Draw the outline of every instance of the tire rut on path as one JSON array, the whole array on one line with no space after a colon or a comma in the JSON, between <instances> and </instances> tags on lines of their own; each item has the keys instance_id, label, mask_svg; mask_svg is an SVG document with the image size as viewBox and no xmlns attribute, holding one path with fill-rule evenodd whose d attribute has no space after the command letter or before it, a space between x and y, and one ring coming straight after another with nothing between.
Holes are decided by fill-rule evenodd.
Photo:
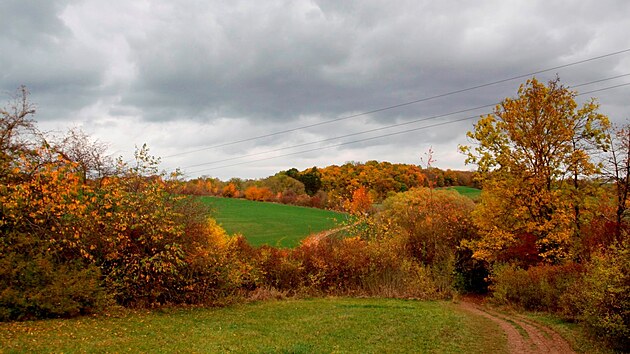
<instances>
[{"instance_id":1,"label":"tire rut on path","mask_svg":"<svg viewBox=\"0 0 630 354\"><path fill-rule=\"evenodd\" d=\"M575 353L572 349L568 342L552 329L521 316L516 316L501 314L495 311L471 302L464 301L459 304L465 310L489 319L497 324L505 333L507 338L509 353L559 353L563 354L568 353Z\"/></svg>"}]
</instances>

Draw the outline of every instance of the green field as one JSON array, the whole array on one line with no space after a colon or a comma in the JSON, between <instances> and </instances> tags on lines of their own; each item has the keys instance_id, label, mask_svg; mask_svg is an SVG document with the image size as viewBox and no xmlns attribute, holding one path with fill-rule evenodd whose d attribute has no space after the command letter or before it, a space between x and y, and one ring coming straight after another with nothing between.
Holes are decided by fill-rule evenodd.
<instances>
[{"instance_id":1,"label":"green field","mask_svg":"<svg viewBox=\"0 0 630 354\"><path fill-rule=\"evenodd\" d=\"M293 206L280 204L257 202L241 199L206 197L200 199L214 209L213 215L226 231L231 234L237 233L244 235L252 245L257 246L265 244L278 247L296 247L302 239L309 235L337 227L340 222L344 222L347 218L346 214L326 210Z\"/></svg>"},{"instance_id":2,"label":"green field","mask_svg":"<svg viewBox=\"0 0 630 354\"><path fill-rule=\"evenodd\" d=\"M505 337L495 324L484 318L465 312L452 303L385 299L333 299L271 301L220 308L179 308L148 311L125 312L104 316L62 320L29 321L18 323L0 323L0 352L125 352L214 353L229 352L262 353L328 353L333 352L356 353L409 353L413 352L432 353L507 353Z\"/></svg>"},{"instance_id":3,"label":"green field","mask_svg":"<svg viewBox=\"0 0 630 354\"><path fill-rule=\"evenodd\" d=\"M474 201L480 200L479 199L481 194L481 190L479 189L474 188L465 186L454 186L452 187L446 187L443 189L449 189L454 190L461 194L470 198Z\"/></svg>"}]
</instances>

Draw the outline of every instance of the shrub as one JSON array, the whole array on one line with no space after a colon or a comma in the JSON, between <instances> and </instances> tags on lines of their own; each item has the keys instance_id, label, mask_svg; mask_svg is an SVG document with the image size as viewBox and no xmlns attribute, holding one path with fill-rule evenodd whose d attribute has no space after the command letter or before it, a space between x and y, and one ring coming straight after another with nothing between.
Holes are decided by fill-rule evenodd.
<instances>
[{"instance_id":1,"label":"shrub","mask_svg":"<svg viewBox=\"0 0 630 354\"><path fill-rule=\"evenodd\" d=\"M224 197L232 198L236 198L240 196L240 193L234 183L230 183L223 187L221 194Z\"/></svg>"},{"instance_id":2,"label":"shrub","mask_svg":"<svg viewBox=\"0 0 630 354\"><path fill-rule=\"evenodd\" d=\"M272 288L289 293L296 293L304 286L305 274L303 265L301 260L296 257L291 250L286 249L282 249L266 246L262 246L257 250L257 254L255 258L256 266L260 269L261 281L264 287Z\"/></svg>"},{"instance_id":3,"label":"shrub","mask_svg":"<svg viewBox=\"0 0 630 354\"><path fill-rule=\"evenodd\" d=\"M528 310L537 310L558 313L562 313L566 310L562 307L564 295L573 284L581 278L584 270L582 265L574 263L569 263L562 265L543 265L531 267L526 270L514 265L495 265L491 279L492 300L497 303L515 305Z\"/></svg>"},{"instance_id":4,"label":"shrub","mask_svg":"<svg viewBox=\"0 0 630 354\"><path fill-rule=\"evenodd\" d=\"M442 262L448 262L454 255L461 241L472 237L473 231L470 214L474 208L474 204L469 198L462 196L455 191L443 190L433 190L426 188L417 188L403 193L399 193L385 201L376 223L384 237L401 238L407 254L426 265L433 265Z\"/></svg>"},{"instance_id":5,"label":"shrub","mask_svg":"<svg viewBox=\"0 0 630 354\"><path fill-rule=\"evenodd\" d=\"M0 320L20 320L36 318L57 317L68 317L100 311L109 304L109 298L104 288L100 286L100 272L98 268L92 265L87 266L78 262L61 262L46 254L23 252L17 253L13 252L0 257Z\"/></svg>"},{"instance_id":6,"label":"shrub","mask_svg":"<svg viewBox=\"0 0 630 354\"><path fill-rule=\"evenodd\" d=\"M614 347L621 350L628 350L630 346L630 255L629 242L625 241L622 245L611 247L605 251L594 255L591 262L587 265L585 275L571 287L563 300L571 315L584 323L593 334L604 339Z\"/></svg>"},{"instance_id":7,"label":"shrub","mask_svg":"<svg viewBox=\"0 0 630 354\"><path fill-rule=\"evenodd\" d=\"M274 194L270 189L265 187L261 187L251 186L244 191L244 195L246 199L256 201L270 201L274 198Z\"/></svg>"},{"instance_id":8,"label":"shrub","mask_svg":"<svg viewBox=\"0 0 630 354\"><path fill-rule=\"evenodd\" d=\"M290 190L283 191L279 199L282 204L295 204L298 197L298 196L294 191Z\"/></svg>"},{"instance_id":9,"label":"shrub","mask_svg":"<svg viewBox=\"0 0 630 354\"><path fill-rule=\"evenodd\" d=\"M448 298L451 294L450 288L442 293L435 279L435 275L430 268L419 263L415 260L406 256L401 257L403 246L394 239L373 240L368 241L370 257L369 270L361 280L362 290L365 295L404 298L429 299Z\"/></svg>"},{"instance_id":10,"label":"shrub","mask_svg":"<svg viewBox=\"0 0 630 354\"><path fill-rule=\"evenodd\" d=\"M101 274L99 268L92 263L85 246L83 223L88 209L81 199L90 189L81 184L79 176L73 170L73 164L63 160L43 162L36 159L30 160L24 158L22 168L30 174L17 172L12 179L3 181L0 196L0 320L48 317L65 317L98 311L107 303L107 295L101 284ZM41 150L36 154L44 154L47 150Z\"/></svg>"},{"instance_id":11,"label":"shrub","mask_svg":"<svg viewBox=\"0 0 630 354\"><path fill-rule=\"evenodd\" d=\"M364 241L356 239L323 238L310 242L303 242L294 252L295 257L300 260L306 276L305 286L313 290L329 293L334 293L342 290L349 291L357 288L361 277L366 272L369 254L364 251L366 245Z\"/></svg>"}]
</instances>

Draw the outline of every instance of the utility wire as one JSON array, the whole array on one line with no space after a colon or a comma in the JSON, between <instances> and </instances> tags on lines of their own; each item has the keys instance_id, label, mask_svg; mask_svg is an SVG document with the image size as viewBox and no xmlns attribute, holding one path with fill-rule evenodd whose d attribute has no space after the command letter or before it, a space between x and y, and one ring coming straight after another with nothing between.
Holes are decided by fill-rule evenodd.
<instances>
[{"instance_id":1,"label":"utility wire","mask_svg":"<svg viewBox=\"0 0 630 354\"><path fill-rule=\"evenodd\" d=\"M340 136L309 142L276 149L230 158L192 165L185 167L188 168L197 167L219 163L249 157L256 156L279 151L306 146L329 141L355 136L377 131L384 130L416 123L429 120L445 117L457 114L495 106L497 104L488 104L490 105L485 105L444 114L432 116L406 122L386 126Z\"/></svg>"},{"instance_id":2,"label":"utility wire","mask_svg":"<svg viewBox=\"0 0 630 354\"><path fill-rule=\"evenodd\" d=\"M258 156L266 154L320 143L340 139L369 133L417 123L419 122L441 118L453 115L490 107L493 107L501 103L495 103L484 105L452 112L418 119L401 123L386 126L349 134L319 140L270 150L234 157L186 166L183 168L191 168L210 165L251 157ZM575 88L611 80L623 77L630 76L630 73L628 73L584 83L570 86L571 88Z\"/></svg>"},{"instance_id":3,"label":"utility wire","mask_svg":"<svg viewBox=\"0 0 630 354\"><path fill-rule=\"evenodd\" d=\"M445 125L461 122L478 118L480 116L478 115L468 117L437 123L408 130L390 133L362 139L340 143L323 147L321 147L284 154L271 157L237 163L219 166L190 172L190 174L195 174L212 170L237 166L275 159L283 157L291 156L338 147L363 142L409 133ZM625 83L580 93L576 96L581 96L597 92L604 91L621 87L630 86L630 83ZM582 84L572 87L583 86L587 84ZM489 112L481 115L493 114ZM601 80L600 80L591 83L601 82Z\"/></svg>"},{"instance_id":4,"label":"utility wire","mask_svg":"<svg viewBox=\"0 0 630 354\"><path fill-rule=\"evenodd\" d=\"M349 119L371 114L406 106L435 99L449 96L482 88L539 74L551 71L581 64L613 56L625 53L630 52L630 48L594 57L557 66L495 81L449 92L419 99L398 104L384 107L347 116L337 118L312 124L289 129L253 137L238 140L180 153L164 156L164 158L174 157L227 146L274 136L296 131L324 125Z\"/></svg>"}]
</instances>

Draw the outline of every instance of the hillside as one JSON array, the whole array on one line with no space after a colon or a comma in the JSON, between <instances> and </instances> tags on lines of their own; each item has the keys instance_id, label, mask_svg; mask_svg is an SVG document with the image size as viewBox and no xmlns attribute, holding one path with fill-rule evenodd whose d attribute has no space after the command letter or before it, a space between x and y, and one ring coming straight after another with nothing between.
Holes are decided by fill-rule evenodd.
<instances>
[{"instance_id":1,"label":"hillside","mask_svg":"<svg viewBox=\"0 0 630 354\"><path fill-rule=\"evenodd\" d=\"M253 246L268 245L282 247L294 247L298 245L300 240L311 234L334 228L346 219L346 215L342 213L319 209L272 203L258 202L240 199L209 197L202 197L201 201L213 207L213 215L229 234L242 234Z\"/></svg>"}]
</instances>

